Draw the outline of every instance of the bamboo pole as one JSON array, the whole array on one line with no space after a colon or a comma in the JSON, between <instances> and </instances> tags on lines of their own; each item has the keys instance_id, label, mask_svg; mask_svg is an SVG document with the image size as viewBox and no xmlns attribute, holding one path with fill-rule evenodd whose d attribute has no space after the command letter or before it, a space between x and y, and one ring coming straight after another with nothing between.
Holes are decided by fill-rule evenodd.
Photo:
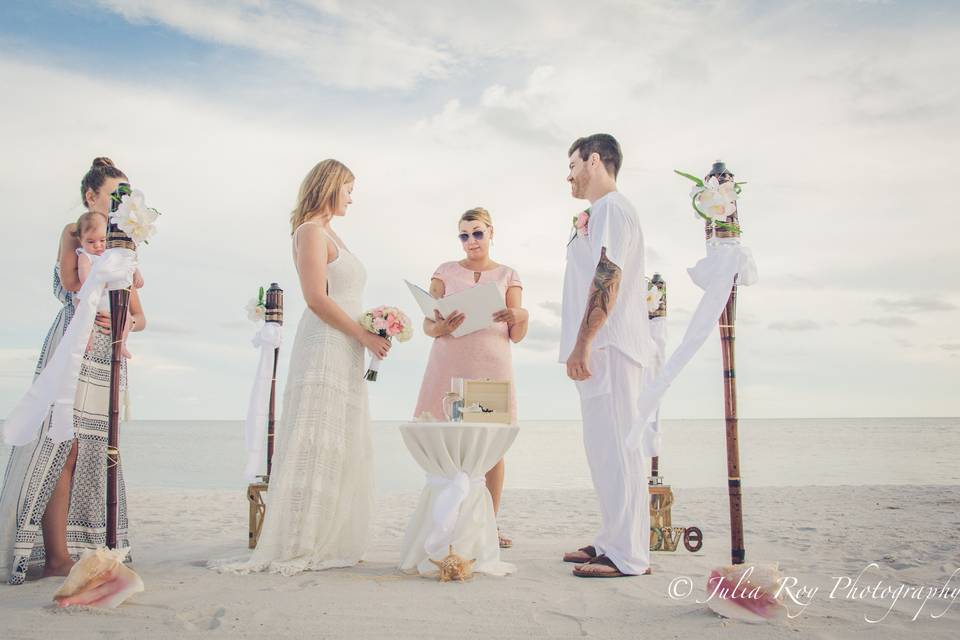
<instances>
[{"instance_id":1,"label":"bamboo pole","mask_svg":"<svg viewBox=\"0 0 960 640\"><path fill-rule=\"evenodd\" d=\"M654 273L651 279L651 283L661 292L661 301L659 307L648 314L648 319L651 320L655 318L665 318L667 314L667 303L666 286L665 281L659 273ZM651 475L650 484L659 484L663 482L659 477L659 456L653 456L651 459Z\"/></svg>"},{"instance_id":2,"label":"bamboo pole","mask_svg":"<svg viewBox=\"0 0 960 640\"><path fill-rule=\"evenodd\" d=\"M272 472L272 459L274 451L275 421L276 388L279 353L279 346L274 350L274 355L269 404L267 446L267 480L268 482ZM272 283L266 294L266 307L265 322L271 322L281 325L283 324L283 291L276 283Z\"/></svg>"},{"instance_id":3,"label":"bamboo pole","mask_svg":"<svg viewBox=\"0 0 960 640\"><path fill-rule=\"evenodd\" d=\"M109 291L111 320L111 359L108 412L108 442L107 451L106 546L111 549L117 548L118 502L118 467L120 459L119 440L120 385L121 377L122 343L129 305L130 289ZM135 252L135 244L115 223L109 222L106 249L128 249ZM122 196L132 193L129 184L121 183L111 195L111 213L116 212Z\"/></svg>"},{"instance_id":4,"label":"bamboo pole","mask_svg":"<svg viewBox=\"0 0 960 640\"><path fill-rule=\"evenodd\" d=\"M735 332L737 285L737 275L735 277L728 300L719 320L723 369L725 430L726 434L728 493L731 530L731 562L735 565L745 563L745 553L743 531L742 500L739 449L735 354ZM735 230L715 228L708 221L706 232L708 241L715 233L717 238L734 238L740 235L737 210L726 218L726 222L736 224ZM706 178L716 176L721 183L733 181L734 177L723 162L717 161Z\"/></svg>"},{"instance_id":5,"label":"bamboo pole","mask_svg":"<svg viewBox=\"0 0 960 640\"><path fill-rule=\"evenodd\" d=\"M743 534L741 481L740 470L735 359L735 325L737 286L735 280L726 306L719 320L720 328L724 378L724 402L727 452L728 489L731 527L731 552L732 564L742 564L745 560L745 554Z\"/></svg>"}]
</instances>

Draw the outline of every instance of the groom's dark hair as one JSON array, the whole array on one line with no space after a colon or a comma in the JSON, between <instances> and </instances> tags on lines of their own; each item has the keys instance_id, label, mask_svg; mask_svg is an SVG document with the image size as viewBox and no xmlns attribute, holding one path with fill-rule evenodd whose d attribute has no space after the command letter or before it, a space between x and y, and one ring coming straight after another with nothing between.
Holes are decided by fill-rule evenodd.
<instances>
[{"instance_id":1,"label":"groom's dark hair","mask_svg":"<svg viewBox=\"0 0 960 640\"><path fill-rule=\"evenodd\" d=\"M616 179L621 166L623 158L619 143L612 135L599 133L577 139L571 146L568 152L568 156L579 150L580 159L586 161L592 153L597 153L609 173Z\"/></svg>"}]
</instances>

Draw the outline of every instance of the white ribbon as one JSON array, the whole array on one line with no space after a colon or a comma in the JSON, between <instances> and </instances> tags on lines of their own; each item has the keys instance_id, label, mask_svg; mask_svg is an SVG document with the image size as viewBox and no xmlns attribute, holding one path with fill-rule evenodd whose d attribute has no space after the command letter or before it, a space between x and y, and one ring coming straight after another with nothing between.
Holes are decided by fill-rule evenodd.
<instances>
[{"instance_id":1,"label":"white ribbon","mask_svg":"<svg viewBox=\"0 0 960 640\"><path fill-rule=\"evenodd\" d=\"M7 444L21 446L33 441L53 404L53 411L48 436L55 444L74 438L73 409L83 357L94 326L98 306L105 290L116 290L130 287L136 264L136 253L126 248L113 248L107 250L92 266L90 273L74 300L76 312L57 349L31 387L4 421L4 439Z\"/></svg>"},{"instance_id":2,"label":"white ribbon","mask_svg":"<svg viewBox=\"0 0 960 640\"><path fill-rule=\"evenodd\" d=\"M642 448L646 455L657 455L659 451L659 423L647 421L654 414L668 388L701 347L712 332L725 307L735 279L738 285L749 286L758 280L757 268L750 249L741 246L739 238L729 238L709 241L706 246L706 256L687 271L695 284L704 290L704 294L690 321L681 343L673 353L650 384L645 385L639 397L637 417L626 440L627 448L636 449Z\"/></svg>"},{"instance_id":3,"label":"white ribbon","mask_svg":"<svg viewBox=\"0 0 960 640\"><path fill-rule=\"evenodd\" d=\"M449 477L436 474L427 474L427 481L428 485L441 488L439 494L435 497L432 509L433 526L430 534L425 541L424 548L429 557L433 558L446 556L451 543L459 515L461 506L473 487L484 485L485 481L484 475L472 478L465 472L460 471Z\"/></svg>"},{"instance_id":4,"label":"white ribbon","mask_svg":"<svg viewBox=\"0 0 960 640\"><path fill-rule=\"evenodd\" d=\"M268 422L268 408L273 369L273 357L282 340L282 326L278 323L266 322L252 339L253 346L260 349L260 357L249 400L245 424L245 446L248 456L244 474L248 481L254 481L264 459Z\"/></svg>"}]
</instances>

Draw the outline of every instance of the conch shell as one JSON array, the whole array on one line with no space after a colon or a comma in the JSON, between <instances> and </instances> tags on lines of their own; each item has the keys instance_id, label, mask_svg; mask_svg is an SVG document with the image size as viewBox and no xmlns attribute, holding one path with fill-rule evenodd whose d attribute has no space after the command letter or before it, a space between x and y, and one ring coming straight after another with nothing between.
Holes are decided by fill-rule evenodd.
<instances>
[{"instance_id":1,"label":"conch shell","mask_svg":"<svg viewBox=\"0 0 960 640\"><path fill-rule=\"evenodd\" d=\"M707 604L714 612L725 617L753 623L765 622L783 618L788 611L783 601L783 594L778 594L783 578L776 563L760 565L749 564L729 565L713 569L707 582Z\"/></svg>"},{"instance_id":2,"label":"conch shell","mask_svg":"<svg viewBox=\"0 0 960 640\"><path fill-rule=\"evenodd\" d=\"M462 581L472 578L473 573L472 568L476 561L476 558L469 561L453 552L453 545L449 545L449 554L441 561L429 560L439 568L439 579L441 582L457 580Z\"/></svg>"},{"instance_id":3,"label":"conch shell","mask_svg":"<svg viewBox=\"0 0 960 640\"><path fill-rule=\"evenodd\" d=\"M112 550L103 548L85 550L78 561L72 568L64 583L54 595L54 599L60 607L75 605L108 608L115 608L133 594L144 591L143 580L133 571L124 565L123 561L128 555L130 548Z\"/></svg>"}]
</instances>

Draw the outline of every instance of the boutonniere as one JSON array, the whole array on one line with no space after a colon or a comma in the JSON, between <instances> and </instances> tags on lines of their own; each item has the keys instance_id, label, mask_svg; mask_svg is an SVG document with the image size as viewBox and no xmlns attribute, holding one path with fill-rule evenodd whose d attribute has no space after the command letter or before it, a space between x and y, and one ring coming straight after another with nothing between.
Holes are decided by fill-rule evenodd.
<instances>
[{"instance_id":1,"label":"boutonniere","mask_svg":"<svg viewBox=\"0 0 960 640\"><path fill-rule=\"evenodd\" d=\"M573 217L571 236L568 245L575 237L584 237L588 236L589 221L590 215L590 208Z\"/></svg>"}]
</instances>

